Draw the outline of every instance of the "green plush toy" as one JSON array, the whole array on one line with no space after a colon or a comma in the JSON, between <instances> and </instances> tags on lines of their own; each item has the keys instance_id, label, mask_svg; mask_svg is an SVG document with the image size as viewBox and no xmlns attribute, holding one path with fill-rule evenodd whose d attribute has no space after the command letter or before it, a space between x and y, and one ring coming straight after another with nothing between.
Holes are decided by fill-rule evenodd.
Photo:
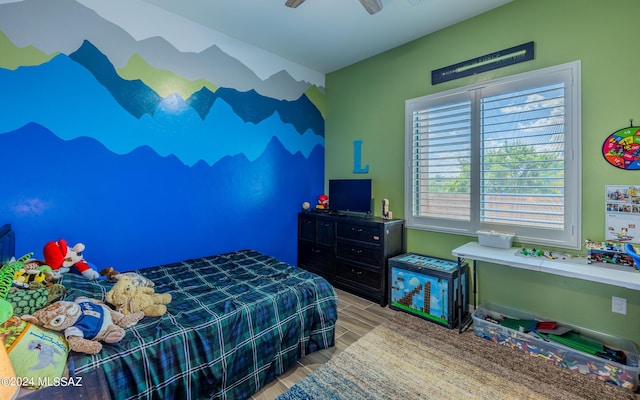
<instances>
[{"instance_id":1,"label":"green plush toy","mask_svg":"<svg viewBox=\"0 0 640 400\"><path fill-rule=\"evenodd\" d=\"M6 322L13 314L13 306L7 299L16 271L23 267L24 262L30 259L34 252L25 255L14 261L11 261L0 268L0 324Z\"/></svg>"},{"instance_id":2,"label":"green plush toy","mask_svg":"<svg viewBox=\"0 0 640 400\"><path fill-rule=\"evenodd\" d=\"M31 314L62 298L66 292L66 290L64 286L60 284L54 284L47 287L36 288L32 289L19 289L10 291L7 297L7 301L13 306L13 315L20 316L27 314Z\"/></svg>"},{"instance_id":3,"label":"green plush toy","mask_svg":"<svg viewBox=\"0 0 640 400\"><path fill-rule=\"evenodd\" d=\"M10 292L7 297L7 301L12 305L13 315L20 316L24 314L31 314L40 309L45 307L48 303L48 291L44 288L32 290L22 289L11 291Z\"/></svg>"}]
</instances>

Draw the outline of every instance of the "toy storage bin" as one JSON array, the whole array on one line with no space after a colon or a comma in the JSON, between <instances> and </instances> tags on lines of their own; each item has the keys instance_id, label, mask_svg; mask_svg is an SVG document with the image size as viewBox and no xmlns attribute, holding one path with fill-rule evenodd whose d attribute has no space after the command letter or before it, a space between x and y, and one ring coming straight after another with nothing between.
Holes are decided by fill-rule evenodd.
<instances>
[{"instance_id":1,"label":"toy storage bin","mask_svg":"<svg viewBox=\"0 0 640 400\"><path fill-rule=\"evenodd\" d=\"M511 248L513 240L515 234L502 232L480 230L476 231L478 238L479 244L482 246L499 248L503 249L507 249Z\"/></svg>"},{"instance_id":2,"label":"toy storage bin","mask_svg":"<svg viewBox=\"0 0 640 400\"><path fill-rule=\"evenodd\" d=\"M539 337L534 332L526 333L503 326L484 318L487 317L496 320L506 317L520 319L527 319L542 320L532 315L495 304L487 303L478 307L472 314L474 333L478 336L518 350L533 356L540 357L557 365L586 375L594 377L633 391L637 390L639 371L638 350L634 343L629 340L582 328L558 322L558 326L568 326L585 337L596 339L610 348L623 351L626 356L626 364L622 364L584 352L572 348L552 341L547 341Z\"/></svg>"},{"instance_id":3,"label":"toy storage bin","mask_svg":"<svg viewBox=\"0 0 640 400\"><path fill-rule=\"evenodd\" d=\"M468 266L466 262L459 266L457 261L450 260L412 253L407 253L389 259L389 275L388 286L389 308L405 312L450 328L457 326L461 319L468 314ZM458 295L458 281L459 279L462 293ZM463 307L463 315L459 315L461 303Z\"/></svg>"}]
</instances>

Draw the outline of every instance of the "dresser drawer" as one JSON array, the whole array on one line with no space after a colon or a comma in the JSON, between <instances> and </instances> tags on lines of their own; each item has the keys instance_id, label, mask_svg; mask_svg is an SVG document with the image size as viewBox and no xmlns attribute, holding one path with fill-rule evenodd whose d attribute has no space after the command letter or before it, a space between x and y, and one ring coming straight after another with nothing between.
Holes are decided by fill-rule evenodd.
<instances>
[{"instance_id":1,"label":"dresser drawer","mask_svg":"<svg viewBox=\"0 0 640 400\"><path fill-rule=\"evenodd\" d=\"M380 244L383 238L382 236L383 230L378 226L374 226L354 224L346 222L338 222L337 227L337 237L353 240L362 241L370 243Z\"/></svg>"},{"instance_id":2,"label":"dresser drawer","mask_svg":"<svg viewBox=\"0 0 640 400\"><path fill-rule=\"evenodd\" d=\"M323 246L299 241L298 248L298 267L302 268L309 271L317 273L325 277L332 275L333 271L333 248L329 246Z\"/></svg>"},{"instance_id":3,"label":"dresser drawer","mask_svg":"<svg viewBox=\"0 0 640 400\"><path fill-rule=\"evenodd\" d=\"M316 219L310 216L305 214L300 214L298 221L298 237L303 240L314 241L315 239Z\"/></svg>"},{"instance_id":4,"label":"dresser drawer","mask_svg":"<svg viewBox=\"0 0 640 400\"><path fill-rule=\"evenodd\" d=\"M326 245L332 245L335 238L335 222L330 220L317 219L313 215L307 214L301 214L298 221L298 235L299 239Z\"/></svg>"},{"instance_id":5,"label":"dresser drawer","mask_svg":"<svg viewBox=\"0 0 640 400\"><path fill-rule=\"evenodd\" d=\"M337 261L336 270L336 274L337 278L342 278L340 279L345 280L350 284L354 284L366 286L378 291L380 290L382 283L382 273L378 270L372 270L368 268L347 263L341 261Z\"/></svg>"},{"instance_id":6,"label":"dresser drawer","mask_svg":"<svg viewBox=\"0 0 640 400\"><path fill-rule=\"evenodd\" d=\"M362 263L376 265L379 269L383 259L383 249L379 247L370 245L362 244L362 245L349 241L337 240L337 248L336 257L350 260Z\"/></svg>"},{"instance_id":7,"label":"dresser drawer","mask_svg":"<svg viewBox=\"0 0 640 400\"><path fill-rule=\"evenodd\" d=\"M316 220L316 243L328 245L332 246L334 241L335 235L335 222L322 220Z\"/></svg>"}]
</instances>

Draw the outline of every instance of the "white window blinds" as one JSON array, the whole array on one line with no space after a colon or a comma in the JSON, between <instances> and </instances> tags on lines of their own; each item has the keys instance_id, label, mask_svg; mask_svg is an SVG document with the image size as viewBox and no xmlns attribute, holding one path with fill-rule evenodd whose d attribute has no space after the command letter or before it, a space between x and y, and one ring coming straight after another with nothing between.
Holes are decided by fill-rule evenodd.
<instances>
[{"instance_id":1,"label":"white window blinds","mask_svg":"<svg viewBox=\"0 0 640 400\"><path fill-rule=\"evenodd\" d=\"M421 216L469 221L470 217L470 197L471 125L471 101L464 100L413 111L413 190L413 213Z\"/></svg>"},{"instance_id":2,"label":"white window blinds","mask_svg":"<svg viewBox=\"0 0 640 400\"><path fill-rule=\"evenodd\" d=\"M564 230L564 117L565 113L564 100L564 82L552 85L532 88L481 99L481 174L480 223L510 224Z\"/></svg>"},{"instance_id":3,"label":"white window blinds","mask_svg":"<svg viewBox=\"0 0 640 400\"><path fill-rule=\"evenodd\" d=\"M477 85L406 101L406 217L409 228L474 235L477 229L492 229L515 232L520 241L576 248L580 247L579 230L580 206L579 61Z\"/></svg>"}]
</instances>

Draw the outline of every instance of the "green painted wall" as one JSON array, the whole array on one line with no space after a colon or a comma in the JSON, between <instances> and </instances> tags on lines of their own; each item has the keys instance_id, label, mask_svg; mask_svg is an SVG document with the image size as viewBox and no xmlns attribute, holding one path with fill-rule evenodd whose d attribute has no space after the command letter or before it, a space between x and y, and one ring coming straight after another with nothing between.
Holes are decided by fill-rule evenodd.
<instances>
[{"instance_id":1,"label":"green painted wall","mask_svg":"<svg viewBox=\"0 0 640 400\"><path fill-rule=\"evenodd\" d=\"M326 84L326 178L372 177L376 216L381 214L381 198L390 198L390 209L396 218L404 218L404 100L509 75L578 60L582 60L582 124L583 190L582 239L604 240L604 187L609 184L640 184L640 171L623 171L610 166L603 158L600 151L604 139L613 132L628 125L630 117L640 126L640 102L638 98L640 87L638 32L639 0L515 0L509 4L327 75ZM478 270L479 302L489 301L629 339L640 345L640 292L596 283L554 276L481 262ZM535 41L535 60L434 86L429 83L432 70L529 41ZM407 246L409 251L450 258L452 249L476 238L412 230L407 230ZM369 164L369 174L353 175L353 140L362 140L362 165ZM611 296L627 298L627 315L613 314L611 310Z\"/></svg>"}]
</instances>

